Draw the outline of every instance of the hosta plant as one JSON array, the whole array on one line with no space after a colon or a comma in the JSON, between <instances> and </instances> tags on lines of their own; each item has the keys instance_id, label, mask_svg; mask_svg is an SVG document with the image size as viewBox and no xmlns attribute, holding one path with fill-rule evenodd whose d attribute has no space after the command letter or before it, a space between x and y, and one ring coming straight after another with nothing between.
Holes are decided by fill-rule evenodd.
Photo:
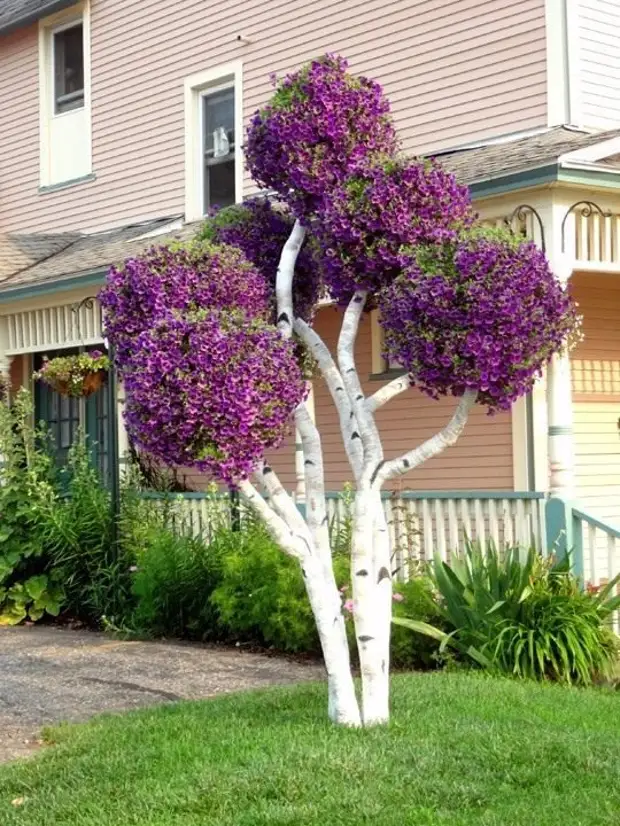
<instances>
[{"instance_id":1,"label":"hosta plant","mask_svg":"<svg viewBox=\"0 0 620 826\"><path fill-rule=\"evenodd\" d=\"M394 617L394 623L441 640L444 649L448 646L482 666L520 677L588 685L596 678L610 674L617 661L618 642L609 625L611 614L620 607L620 596L613 596L620 575L599 590L583 591L570 569L569 557L556 561L551 557L545 559L532 549L508 548L501 553L491 542L485 549L477 543L467 543L463 552L454 555L450 564L436 556L431 567L431 574L437 593L437 603L447 631L408 618Z\"/></svg>"}]
</instances>

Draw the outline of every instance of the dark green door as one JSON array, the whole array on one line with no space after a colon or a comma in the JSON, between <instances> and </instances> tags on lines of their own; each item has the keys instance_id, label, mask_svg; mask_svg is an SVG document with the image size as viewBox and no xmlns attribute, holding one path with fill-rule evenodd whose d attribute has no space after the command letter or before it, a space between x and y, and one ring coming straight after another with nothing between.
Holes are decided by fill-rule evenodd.
<instances>
[{"instance_id":1,"label":"dark green door","mask_svg":"<svg viewBox=\"0 0 620 826\"><path fill-rule=\"evenodd\" d=\"M49 427L59 466L66 465L69 450L75 440L81 421L80 410L83 404L84 416L83 425L93 457L93 462L102 475L103 480L107 480L109 471L108 452L109 439L107 409L107 385L91 396L85 399L62 396L43 382L36 380L34 393L35 407L35 418L37 422L45 422ZM77 350L64 350L57 353L45 354L50 358L60 355L72 355ZM40 369L43 360L43 356L37 355L34 361L35 370Z\"/></svg>"}]
</instances>

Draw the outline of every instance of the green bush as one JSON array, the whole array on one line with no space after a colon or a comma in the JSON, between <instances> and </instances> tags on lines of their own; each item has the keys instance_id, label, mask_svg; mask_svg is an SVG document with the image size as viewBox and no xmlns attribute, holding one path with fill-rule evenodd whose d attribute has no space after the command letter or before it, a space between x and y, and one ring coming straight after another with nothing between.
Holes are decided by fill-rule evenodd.
<instances>
[{"instance_id":1,"label":"green bush","mask_svg":"<svg viewBox=\"0 0 620 826\"><path fill-rule=\"evenodd\" d=\"M26 619L36 621L46 614L58 616L64 597L58 573L51 569L35 505L40 492L52 489L54 479L53 464L45 443L44 434L39 434L32 426L32 404L28 393L21 391L11 406L0 400L0 455L3 461L0 478L0 625L14 625Z\"/></svg>"},{"instance_id":2,"label":"green bush","mask_svg":"<svg viewBox=\"0 0 620 826\"><path fill-rule=\"evenodd\" d=\"M393 616L397 618L408 617L431 625L438 628L444 628L444 621L435 600L432 583L427 575L417 574L405 583L395 582L394 587L395 600L393 607ZM391 638L391 663L396 668L424 670L440 667L442 660L439 650L441 642L427 635L418 633L412 634L410 630L394 622Z\"/></svg>"},{"instance_id":3,"label":"green bush","mask_svg":"<svg viewBox=\"0 0 620 826\"><path fill-rule=\"evenodd\" d=\"M39 525L39 530L53 566L64 586L66 594L66 610L73 617L95 625L102 623L104 616L116 622L130 613L133 603L131 572L133 556L123 543L113 543L110 495L93 465L87 443L81 433L70 450L67 467L59 471L60 480L58 486L41 489L31 507Z\"/></svg>"},{"instance_id":4,"label":"green bush","mask_svg":"<svg viewBox=\"0 0 620 826\"><path fill-rule=\"evenodd\" d=\"M620 606L620 597L610 597L618 578L596 594L583 592L578 581L570 571L570 561L567 557L558 562L543 558L534 550L524 551L518 548L508 548L501 554L492 543L483 550L479 544L469 543L462 554L455 555L450 565L436 556L432 569L432 576L439 595L438 607L449 634L411 619L395 618L396 623L428 634L442 640L442 646L450 645L479 665L521 677L556 680L568 683L587 684L612 671L617 659L617 642L609 626L610 614Z\"/></svg>"},{"instance_id":5,"label":"green bush","mask_svg":"<svg viewBox=\"0 0 620 826\"><path fill-rule=\"evenodd\" d=\"M319 652L320 647L314 621L304 585L299 563L281 551L262 525L251 521L243 531L238 533L223 534L215 540L222 563L222 580L211 599L218 612L220 625L223 631L237 640L252 642L291 652ZM345 556L338 556L336 560L337 573L340 585L348 578L348 566Z\"/></svg>"},{"instance_id":6,"label":"green bush","mask_svg":"<svg viewBox=\"0 0 620 826\"><path fill-rule=\"evenodd\" d=\"M221 577L219 556L221 541L219 535L208 545L199 538L178 535L165 523L152 527L142 550L137 552L133 588L136 606L128 624L137 632L158 637L167 636L203 640L216 640L220 633L217 620L217 612L211 602L211 596Z\"/></svg>"}]
</instances>

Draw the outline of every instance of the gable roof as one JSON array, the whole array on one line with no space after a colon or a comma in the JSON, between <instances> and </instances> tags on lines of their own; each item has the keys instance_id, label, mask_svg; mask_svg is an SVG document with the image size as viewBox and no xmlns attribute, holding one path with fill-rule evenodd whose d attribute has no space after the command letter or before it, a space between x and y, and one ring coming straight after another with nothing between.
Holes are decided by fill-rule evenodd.
<instances>
[{"instance_id":1,"label":"gable roof","mask_svg":"<svg viewBox=\"0 0 620 826\"><path fill-rule=\"evenodd\" d=\"M620 135L620 129L594 133L566 126L557 126L537 134L524 137L509 141L500 141L466 149L432 154L444 167L455 174L460 183L469 185L524 171L558 163L562 155L589 147ZM605 166L620 165L608 158Z\"/></svg>"},{"instance_id":2,"label":"gable roof","mask_svg":"<svg viewBox=\"0 0 620 826\"><path fill-rule=\"evenodd\" d=\"M75 4L78 0L0 0L0 35L6 34L35 22L40 19Z\"/></svg>"}]
</instances>

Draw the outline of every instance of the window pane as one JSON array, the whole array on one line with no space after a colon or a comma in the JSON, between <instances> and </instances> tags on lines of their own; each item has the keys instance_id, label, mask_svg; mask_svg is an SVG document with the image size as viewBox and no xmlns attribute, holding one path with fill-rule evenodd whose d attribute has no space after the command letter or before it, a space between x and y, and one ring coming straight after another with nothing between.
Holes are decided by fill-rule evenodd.
<instances>
[{"instance_id":1,"label":"window pane","mask_svg":"<svg viewBox=\"0 0 620 826\"><path fill-rule=\"evenodd\" d=\"M206 167L207 184L206 193L207 209L215 206L224 207L235 203L235 160Z\"/></svg>"},{"instance_id":2,"label":"window pane","mask_svg":"<svg viewBox=\"0 0 620 826\"><path fill-rule=\"evenodd\" d=\"M230 88L204 97L204 121L205 155L210 158L225 157L229 152L234 151L235 134L234 125L234 89Z\"/></svg>"},{"instance_id":3,"label":"window pane","mask_svg":"<svg viewBox=\"0 0 620 826\"><path fill-rule=\"evenodd\" d=\"M82 107L84 103L84 69L83 46L83 28L81 24L54 34L54 44L55 112L59 113Z\"/></svg>"},{"instance_id":4,"label":"window pane","mask_svg":"<svg viewBox=\"0 0 620 826\"><path fill-rule=\"evenodd\" d=\"M236 202L235 176L235 99L234 88L229 88L203 96L203 107L204 161L203 165L204 185L204 212L215 206L225 207Z\"/></svg>"}]
</instances>

